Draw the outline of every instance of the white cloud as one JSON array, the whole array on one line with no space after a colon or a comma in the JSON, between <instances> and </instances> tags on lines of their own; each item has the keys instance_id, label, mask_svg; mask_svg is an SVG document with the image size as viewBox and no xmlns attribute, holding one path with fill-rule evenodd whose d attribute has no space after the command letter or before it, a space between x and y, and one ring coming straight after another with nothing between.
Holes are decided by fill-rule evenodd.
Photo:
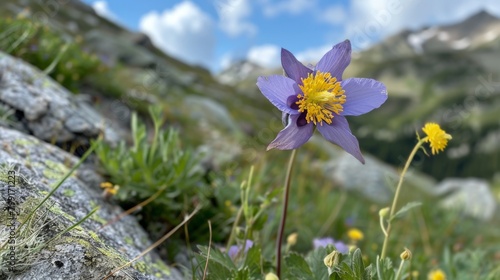
<instances>
[{"instance_id":1,"label":"white cloud","mask_svg":"<svg viewBox=\"0 0 500 280\"><path fill-rule=\"evenodd\" d=\"M325 9L320 13L320 17L319 19L324 22L334 25L340 25L344 23L346 21L347 17L347 13L343 6L338 5L335 5L328 7Z\"/></svg>"},{"instance_id":2,"label":"white cloud","mask_svg":"<svg viewBox=\"0 0 500 280\"><path fill-rule=\"evenodd\" d=\"M231 36L237 36L242 34L255 35L257 31L257 27L255 25L248 21L248 17L252 14L252 6L248 0L217 0L216 4L216 8L219 16L219 25L222 30L227 34Z\"/></svg>"},{"instance_id":3,"label":"white cloud","mask_svg":"<svg viewBox=\"0 0 500 280\"><path fill-rule=\"evenodd\" d=\"M219 63L219 68L223 70L226 69L231 66L234 62L234 58L232 54L233 53L226 53L220 58Z\"/></svg>"},{"instance_id":4,"label":"white cloud","mask_svg":"<svg viewBox=\"0 0 500 280\"><path fill-rule=\"evenodd\" d=\"M213 20L193 3L189 1L185 1L178 4L171 9L163 11L161 14L155 11L145 14L140 20L140 30L150 36L155 45L172 55L191 64L200 64L206 66L210 66L213 61L213 57L215 42L215 33Z\"/></svg>"},{"instance_id":5,"label":"white cloud","mask_svg":"<svg viewBox=\"0 0 500 280\"><path fill-rule=\"evenodd\" d=\"M261 0L260 2L262 6L264 14L269 17L273 17L282 14L289 14L296 15L309 10L316 6L316 0L282 0L278 1L268 0Z\"/></svg>"},{"instance_id":6,"label":"white cloud","mask_svg":"<svg viewBox=\"0 0 500 280\"><path fill-rule=\"evenodd\" d=\"M108 4L106 1L96 1L92 3L92 7L96 13L100 16L105 18L116 22L118 18L113 12L109 9Z\"/></svg>"},{"instance_id":7,"label":"white cloud","mask_svg":"<svg viewBox=\"0 0 500 280\"><path fill-rule=\"evenodd\" d=\"M264 45L252 47L248 52L247 56L247 60L248 60L257 64L264 67L270 68L279 66L281 63L281 58L280 54L281 52L281 48L275 45L271 45L267 44L269 45Z\"/></svg>"},{"instance_id":8,"label":"white cloud","mask_svg":"<svg viewBox=\"0 0 500 280\"><path fill-rule=\"evenodd\" d=\"M430 25L452 23L462 20L481 9L485 9L497 15L500 15L500 7L497 0L480 0L476 1L462 0L411 0L407 1L401 0L352 0L349 16L351 24L347 25L347 33L351 39L354 49L364 48L384 37L406 28L415 29Z\"/></svg>"}]
</instances>

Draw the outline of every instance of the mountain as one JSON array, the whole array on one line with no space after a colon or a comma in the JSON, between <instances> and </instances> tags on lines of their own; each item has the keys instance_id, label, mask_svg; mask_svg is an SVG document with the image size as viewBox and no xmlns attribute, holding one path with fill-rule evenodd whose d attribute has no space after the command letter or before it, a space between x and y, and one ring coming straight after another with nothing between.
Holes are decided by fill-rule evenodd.
<instances>
[{"instance_id":1,"label":"mountain","mask_svg":"<svg viewBox=\"0 0 500 280\"><path fill-rule=\"evenodd\" d=\"M498 77L500 73L500 20L486 12L482 11L461 22L449 25L430 27L415 31L403 31L361 53L359 57L352 62L350 75L376 78L387 85L390 97L382 109L371 113L369 118L363 117L354 119L362 132L375 136L365 138L364 143L367 149L394 164L401 164L401 155L413 145L415 132L426 121L438 122L454 136L447 151L447 157L440 160L433 160L421 165L421 169L439 178L450 176L479 176L487 178L494 176L500 151L498 136L500 131L497 113L500 109L500 86ZM401 143L395 147L388 147L395 142Z\"/></svg>"},{"instance_id":2,"label":"mountain","mask_svg":"<svg viewBox=\"0 0 500 280\"><path fill-rule=\"evenodd\" d=\"M483 10L462 21L448 25L427 27L417 30L404 30L355 55L343 77L369 77L385 82L389 92L389 99L381 108L367 115L350 120L351 128L360 140L360 145L379 158L394 165L403 165L402 161L415 142L415 132L427 121L438 122L454 136L446 155L422 164L419 168L437 178L444 178L448 176L478 176L491 179L496 173L500 151L498 112L500 108L500 20ZM248 62L240 61L221 73L218 79L244 90L257 92L254 86L256 76L282 73L281 69L263 69ZM479 162L489 163L484 165Z\"/></svg>"},{"instance_id":3,"label":"mountain","mask_svg":"<svg viewBox=\"0 0 500 280\"><path fill-rule=\"evenodd\" d=\"M370 48L362 53L363 57L372 60L380 61L384 59L388 56L404 56L429 53L442 52L452 52L462 50L472 50L485 49L498 50L500 47L500 19L485 11L481 11L458 23L446 25L425 27L417 30L405 30L395 35L391 36L380 43Z\"/></svg>"}]
</instances>

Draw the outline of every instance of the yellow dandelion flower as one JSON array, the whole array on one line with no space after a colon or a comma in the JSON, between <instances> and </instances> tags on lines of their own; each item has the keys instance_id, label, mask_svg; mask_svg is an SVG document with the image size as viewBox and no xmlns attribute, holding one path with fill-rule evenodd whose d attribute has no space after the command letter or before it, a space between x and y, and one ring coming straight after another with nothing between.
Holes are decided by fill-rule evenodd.
<instances>
[{"instance_id":1,"label":"yellow dandelion flower","mask_svg":"<svg viewBox=\"0 0 500 280\"><path fill-rule=\"evenodd\" d=\"M444 272L440 269L434 269L436 270L432 270L428 275L428 279L431 280L446 280L446 276Z\"/></svg>"},{"instance_id":2,"label":"yellow dandelion flower","mask_svg":"<svg viewBox=\"0 0 500 280\"><path fill-rule=\"evenodd\" d=\"M346 233L351 240L356 241L362 240L364 238L364 234L358 229L355 228L351 229Z\"/></svg>"},{"instance_id":3,"label":"yellow dandelion flower","mask_svg":"<svg viewBox=\"0 0 500 280\"><path fill-rule=\"evenodd\" d=\"M424 140L429 143L432 150L432 154L434 155L444 150L448 142L448 141L452 139L452 136L448 134L443 130L442 130L438 124L434 123L426 123L424 127L422 129L427 136Z\"/></svg>"}]
</instances>

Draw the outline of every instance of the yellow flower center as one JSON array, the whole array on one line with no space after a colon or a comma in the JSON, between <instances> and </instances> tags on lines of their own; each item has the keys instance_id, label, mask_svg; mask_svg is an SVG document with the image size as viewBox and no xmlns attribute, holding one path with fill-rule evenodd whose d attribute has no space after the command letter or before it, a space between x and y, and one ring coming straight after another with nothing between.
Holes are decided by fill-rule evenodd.
<instances>
[{"instance_id":1,"label":"yellow flower center","mask_svg":"<svg viewBox=\"0 0 500 280\"><path fill-rule=\"evenodd\" d=\"M430 280L446 280L446 276L444 272L442 270L438 269L434 270L433 270L429 273L428 278Z\"/></svg>"},{"instance_id":2,"label":"yellow flower center","mask_svg":"<svg viewBox=\"0 0 500 280\"><path fill-rule=\"evenodd\" d=\"M296 102L299 112L306 112L306 118L307 123L313 122L316 126L317 123L323 124L323 121L330 125L334 116L333 113L340 114L343 110L342 104L344 104L346 100L345 92L336 78L331 76L328 72L324 73L318 71L314 73L309 73L307 78L302 78L302 85L298 85L303 92L297 96L299 100Z\"/></svg>"},{"instance_id":3,"label":"yellow flower center","mask_svg":"<svg viewBox=\"0 0 500 280\"><path fill-rule=\"evenodd\" d=\"M443 130L442 130L438 124L434 123L427 123L422 129L427 135L425 142L430 142L430 146L432 150L432 154L434 155L444 150L447 145L448 141L452 139L452 136L448 134Z\"/></svg>"}]
</instances>

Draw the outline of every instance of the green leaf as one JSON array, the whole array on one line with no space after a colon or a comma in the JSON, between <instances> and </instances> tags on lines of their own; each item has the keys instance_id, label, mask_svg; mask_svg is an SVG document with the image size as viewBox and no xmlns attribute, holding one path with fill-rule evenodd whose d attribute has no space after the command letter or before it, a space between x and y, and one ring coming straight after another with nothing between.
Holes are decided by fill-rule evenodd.
<instances>
[{"instance_id":1,"label":"green leaf","mask_svg":"<svg viewBox=\"0 0 500 280\"><path fill-rule=\"evenodd\" d=\"M362 276L364 272L364 264L362 258L361 250L359 249L360 248L356 249L352 256L351 260L351 264L352 270L357 278L358 279L362 279Z\"/></svg>"},{"instance_id":2,"label":"green leaf","mask_svg":"<svg viewBox=\"0 0 500 280\"><path fill-rule=\"evenodd\" d=\"M324 247L319 247L307 255L306 260L314 276L314 279L320 280L325 279L329 279L328 273L328 269L325 265L324 263L324 259L328 254L328 250Z\"/></svg>"},{"instance_id":3,"label":"green leaf","mask_svg":"<svg viewBox=\"0 0 500 280\"><path fill-rule=\"evenodd\" d=\"M370 280L374 278L376 274L376 269L370 264L369 266L365 267L365 269L363 275L363 280Z\"/></svg>"},{"instance_id":4,"label":"green leaf","mask_svg":"<svg viewBox=\"0 0 500 280\"><path fill-rule=\"evenodd\" d=\"M236 270L236 266L235 265L231 259L228 254L222 253L219 249L211 247L209 257L210 261L216 262L217 263L230 270ZM208 254L208 247L204 246L198 246L199 251L200 250L199 254L202 256L206 259Z\"/></svg>"},{"instance_id":5,"label":"green leaf","mask_svg":"<svg viewBox=\"0 0 500 280\"><path fill-rule=\"evenodd\" d=\"M212 252L210 252L210 259L208 263L207 272L207 279L232 279L236 268L231 269L219 263L212 260ZM197 270L198 275L198 279L202 278L205 268L205 264L207 260L206 256L207 248L203 247L204 248L199 247L204 253L200 253L195 255L198 263Z\"/></svg>"},{"instance_id":6,"label":"green leaf","mask_svg":"<svg viewBox=\"0 0 500 280\"><path fill-rule=\"evenodd\" d=\"M392 265L392 261L389 258L381 259L377 256L376 266L377 278L379 280L390 280L394 278L395 277L395 273Z\"/></svg>"},{"instance_id":7,"label":"green leaf","mask_svg":"<svg viewBox=\"0 0 500 280\"><path fill-rule=\"evenodd\" d=\"M352 270L351 266L346 262L342 262L335 270L336 270L335 273L338 274L339 278L337 279L348 280L359 280L359 279Z\"/></svg>"},{"instance_id":8,"label":"green leaf","mask_svg":"<svg viewBox=\"0 0 500 280\"><path fill-rule=\"evenodd\" d=\"M250 275L249 271L247 267L243 267L235 273L235 275L230 279L237 280L246 280L250 279ZM223 279L221 278L216 278L219 279Z\"/></svg>"},{"instance_id":9,"label":"green leaf","mask_svg":"<svg viewBox=\"0 0 500 280\"><path fill-rule=\"evenodd\" d=\"M313 274L308 264L301 255L295 253L291 253L285 257L285 262L287 275L289 279L306 280L310 280L315 279Z\"/></svg>"},{"instance_id":10,"label":"green leaf","mask_svg":"<svg viewBox=\"0 0 500 280\"><path fill-rule=\"evenodd\" d=\"M261 262L261 250L257 245L253 245L248 251L245 259L244 266L248 271L248 275L255 277L257 277L261 276L261 270L260 266Z\"/></svg>"},{"instance_id":11,"label":"green leaf","mask_svg":"<svg viewBox=\"0 0 500 280\"><path fill-rule=\"evenodd\" d=\"M391 216L391 220L393 220L402 216L408 211L411 210L411 209L422 205L422 203L420 202L416 202L410 202L408 203L404 206L392 217Z\"/></svg>"}]
</instances>

